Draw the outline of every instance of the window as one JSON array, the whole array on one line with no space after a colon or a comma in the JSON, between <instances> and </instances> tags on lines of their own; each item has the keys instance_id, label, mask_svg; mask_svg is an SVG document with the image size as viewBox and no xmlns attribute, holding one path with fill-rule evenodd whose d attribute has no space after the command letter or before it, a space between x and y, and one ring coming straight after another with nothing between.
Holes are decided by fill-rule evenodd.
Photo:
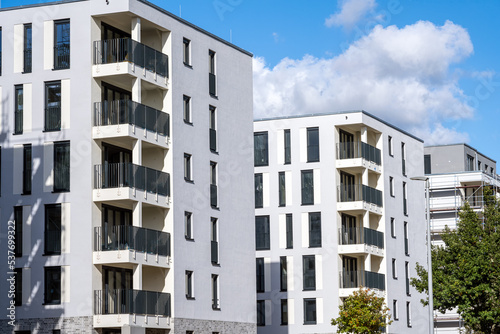
<instances>
[{"instance_id":1,"label":"window","mask_svg":"<svg viewBox=\"0 0 500 334\"><path fill-rule=\"evenodd\" d=\"M209 133L209 145L210 151L215 152L217 152L217 142L216 121L216 108L213 106L209 106L209 120L210 124Z\"/></svg>"},{"instance_id":2,"label":"window","mask_svg":"<svg viewBox=\"0 0 500 334\"><path fill-rule=\"evenodd\" d=\"M314 290L316 289L315 270L315 256L313 255L305 255L307 256L303 256L303 290Z\"/></svg>"},{"instance_id":3,"label":"window","mask_svg":"<svg viewBox=\"0 0 500 334\"><path fill-rule=\"evenodd\" d=\"M191 97L184 95L183 96L183 109L184 121L187 123L192 124L191 105Z\"/></svg>"},{"instance_id":4,"label":"window","mask_svg":"<svg viewBox=\"0 0 500 334\"><path fill-rule=\"evenodd\" d=\"M255 189L255 208L262 208L263 206L263 175L262 173L258 173L254 175Z\"/></svg>"},{"instance_id":5,"label":"window","mask_svg":"<svg viewBox=\"0 0 500 334\"><path fill-rule=\"evenodd\" d=\"M285 172L279 172L278 178L279 180L279 206L286 206L286 181Z\"/></svg>"},{"instance_id":6,"label":"window","mask_svg":"<svg viewBox=\"0 0 500 334\"><path fill-rule=\"evenodd\" d=\"M53 192L61 192L70 191L70 142L54 142L54 181Z\"/></svg>"},{"instance_id":7,"label":"window","mask_svg":"<svg viewBox=\"0 0 500 334\"><path fill-rule=\"evenodd\" d=\"M191 156L192 155L185 153L184 153L184 179L187 181L191 181L192 183L191 163L192 165Z\"/></svg>"},{"instance_id":8,"label":"window","mask_svg":"<svg viewBox=\"0 0 500 334\"><path fill-rule=\"evenodd\" d=\"M210 199L211 207L213 208L217 208L218 206L218 200L217 179L217 163L212 161L210 163Z\"/></svg>"},{"instance_id":9,"label":"window","mask_svg":"<svg viewBox=\"0 0 500 334\"><path fill-rule=\"evenodd\" d=\"M401 148L402 166L402 173L405 177L406 175L406 152L405 143L401 143Z\"/></svg>"},{"instance_id":10,"label":"window","mask_svg":"<svg viewBox=\"0 0 500 334\"><path fill-rule=\"evenodd\" d=\"M390 196L394 197L395 196L394 191L394 182L393 177L389 177L389 180Z\"/></svg>"},{"instance_id":11,"label":"window","mask_svg":"<svg viewBox=\"0 0 500 334\"><path fill-rule=\"evenodd\" d=\"M424 173L427 174L431 174L431 155L427 154L425 155L424 156Z\"/></svg>"},{"instance_id":12,"label":"window","mask_svg":"<svg viewBox=\"0 0 500 334\"><path fill-rule=\"evenodd\" d=\"M212 274L212 309L216 310L220 310L219 288L219 276L214 274Z\"/></svg>"},{"instance_id":13,"label":"window","mask_svg":"<svg viewBox=\"0 0 500 334\"><path fill-rule=\"evenodd\" d=\"M478 170L481 171L481 161L478 161Z\"/></svg>"},{"instance_id":14,"label":"window","mask_svg":"<svg viewBox=\"0 0 500 334\"><path fill-rule=\"evenodd\" d=\"M396 238L395 220L392 216L390 222L391 226L390 224L391 232L391 236L392 238Z\"/></svg>"},{"instance_id":15,"label":"window","mask_svg":"<svg viewBox=\"0 0 500 334\"><path fill-rule=\"evenodd\" d=\"M254 166L258 167L259 166L268 166L268 132L255 132L254 135Z\"/></svg>"},{"instance_id":16,"label":"window","mask_svg":"<svg viewBox=\"0 0 500 334\"><path fill-rule=\"evenodd\" d=\"M194 240L193 235L193 228L192 217L192 213L190 212L185 211L184 213L185 229L185 238L188 240Z\"/></svg>"},{"instance_id":17,"label":"window","mask_svg":"<svg viewBox=\"0 0 500 334\"><path fill-rule=\"evenodd\" d=\"M406 293L409 297L410 295L410 280L409 263L407 260L405 263L405 277L406 289Z\"/></svg>"},{"instance_id":18,"label":"window","mask_svg":"<svg viewBox=\"0 0 500 334\"><path fill-rule=\"evenodd\" d=\"M284 163L286 164L290 164L291 162L291 136L290 129L286 129L285 131L284 129Z\"/></svg>"},{"instance_id":19,"label":"window","mask_svg":"<svg viewBox=\"0 0 500 334\"><path fill-rule=\"evenodd\" d=\"M217 96L216 85L216 54L213 50L209 50L209 94L213 96Z\"/></svg>"},{"instance_id":20,"label":"window","mask_svg":"<svg viewBox=\"0 0 500 334\"><path fill-rule=\"evenodd\" d=\"M23 132L23 109L24 102L23 85L16 85L14 89L15 91L15 98L14 119L14 134L22 134Z\"/></svg>"},{"instance_id":21,"label":"window","mask_svg":"<svg viewBox=\"0 0 500 334\"><path fill-rule=\"evenodd\" d=\"M45 126L44 131L61 131L61 81L55 81L51 82L45 82Z\"/></svg>"},{"instance_id":22,"label":"window","mask_svg":"<svg viewBox=\"0 0 500 334\"><path fill-rule=\"evenodd\" d=\"M393 141L391 136L388 136L388 146L389 154L390 156L394 156L393 149Z\"/></svg>"},{"instance_id":23,"label":"window","mask_svg":"<svg viewBox=\"0 0 500 334\"><path fill-rule=\"evenodd\" d=\"M307 162L318 162L320 161L319 152L319 128L315 127L317 128L307 128Z\"/></svg>"},{"instance_id":24,"label":"window","mask_svg":"<svg viewBox=\"0 0 500 334\"><path fill-rule=\"evenodd\" d=\"M289 249L293 248L293 221L292 214L286 214L286 248Z\"/></svg>"},{"instance_id":25,"label":"window","mask_svg":"<svg viewBox=\"0 0 500 334\"><path fill-rule=\"evenodd\" d=\"M288 310L287 299L281 299L281 325L288 325Z\"/></svg>"},{"instance_id":26,"label":"window","mask_svg":"<svg viewBox=\"0 0 500 334\"><path fill-rule=\"evenodd\" d=\"M256 229L256 250L269 250L270 248L270 235L269 216L257 216L255 217Z\"/></svg>"},{"instance_id":27,"label":"window","mask_svg":"<svg viewBox=\"0 0 500 334\"><path fill-rule=\"evenodd\" d=\"M257 300L257 326L265 326L265 300Z\"/></svg>"},{"instance_id":28,"label":"window","mask_svg":"<svg viewBox=\"0 0 500 334\"><path fill-rule=\"evenodd\" d=\"M280 291L287 291L287 260L286 256L281 256L280 259Z\"/></svg>"},{"instance_id":29,"label":"window","mask_svg":"<svg viewBox=\"0 0 500 334\"><path fill-rule=\"evenodd\" d=\"M45 232L44 255L56 255L61 254L61 204L50 204L45 206Z\"/></svg>"},{"instance_id":30,"label":"window","mask_svg":"<svg viewBox=\"0 0 500 334\"><path fill-rule=\"evenodd\" d=\"M24 67L23 72L26 73L31 73L32 71L32 24L24 24L24 40L23 44L24 52Z\"/></svg>"},{"instance_id":31,"label":"window","mask_svg":"<svg viewBox=\"0 0 500 334\"><path fill-rule=\"evenodd\" d=\"M45 277L44 286L44 304L61 304L61 267L45 267L45 272L44 279Z\"/></svg>"},{"instance_id":32,"label":"window","mask_svg":"<svg viewBox=\"0 0 500 334\"><path fill-rule=\"evenodd\" d=\"M407 191L406 182L403 182L403 211L404 215L408 216L408 208L407 195Z\"/></svg>"},{"instance_id":33,"label":"window","mask_svg":"<svg viewBox=\"0 0 500 334\"><path fill-rule=\"evenodd\" d=\"M405 255L408 256L409 256L409 245L408 228L408 222L404 222L404 237Z\"/></svg>"},{"instance_id":34,"label":"window","mask_svg":"<svg viewBox=\"0 0 500 334\"><path fill-rule=\"evenodd\" d=\"M22 244L23 238L22 239L23 231L23 207L21 206L15 206L14 209L14 218L16 234L15 235L15 256L17 257L21 257L22 255L23 243Z\"/></svg>"},{"instance_id":35,"label":"window","mask_svg":"<svg viewBox=\"0 0 500 334\"><path fill-rule=\"evenodd\" d=\"M393 318L396 322L397 321L399 320L398 307L398 302L397 300L393 300L393 310L392 308L393 314Z\"/></svg>"},{"instance_id":36,"label":"window","mask_svg":"<svg viewBox=\"0 0 500 334\"><path fill-rule=\"evenodd\" d=\"M494 168L492 167L490 167L490 174L493 175L494 173Z\"/></svg>"},{"instance_id":37,"label":"window","mask_svg":"<svg viewBox=\"0 0 500 334\"><path fill-rule=\"evenodd\" d=\"M185 273L185 290L186 298L189 299L194 299L193 278L193 271L190 271L186 270Z\"/></svg>"},{"instance_id":38,"label":"window","mask_svg":"<svg viewBox=\"0 0 500 334\"><path fill-rule=\"evenodd\" d=\"M305 170L301 171L301 191L302 205L313 205L314 203L314 189L313 170Z\"/></svg>"},{"instance_id":39,"label":"window","mask_svg":"<svg viewBox=\"0 0 500 334\"><path fill-rule=\"evenodd\" d=\"M52 329L52 334L61 334L61 330L59 329L54 329L53 331Z\"/></svg>"},{"instance_id":40,"label":"window","mask_svg":"<svg viewBox=\"0 0 500 334\"><path fill-rule=\"evenodd\" d=\"M407 327L412 327L411 310L411 304L408 300L408 302L406 302L406 306L407 322Z\"/></svg>"},{"instance_id":41,"label":"window","mask_svg":"<svg viewBox=\"0 0 500 334\"><path fill-rule=\"evenodd\" d=\"M14 299L15 303L15 306L22 306L22 268L15 268L15 295Z\"/></svg>"},{"instance_id":42,"label":"window","mask_svg":"<svg viewBox=\"0 0 500 334\"><path fill-rule=\"evenodd\" d=\"M186 333L187 334L194 334L194 331L187 330Z\"/></svg>"},{"instance_id":43,"label":"window","mask_svg":"<svg viewBox=\"0 0 500 334\"><path fill-rule=\"evenodd\" d=\"M316 324L316 299L314 298L306 298L308 299L304 299L304 323L305 325Z\"/></svg>"},{"instance_id":44,"label":"window","mask_svg":"<svg viewBox=\"0 0 500 334\"><path fill-rule=\"evenodd\" d=\"M397 279L397 272L396 259L394 258L392 258L392 273L393 279Z\"/></svg>"},{"instance_id":45,"label":"window","mask_svg":"<svg viewBox=\"0 0 500 334\"><path fill-rule=\"evenodd\" d=\"M70 23L69 18L65 20L54 21L54 69L70 69Z\"/></svg>"},{"instance_id":46,"label":"window","mask_svg":"<svg viewBox=\"0 0 500 334\"><path fill-rule=\"evenodd\" d=\"M256 291L260 293L264 292L265 290L265 286L264 265L264 258L256 258Z\"/></svg>"},{"instance_id":47,"label":"window","mask_svg":"<svg viewBox=\"0 0 500 334\"><path fill-rule=\"evenodd\" d=\"M218 219L212 217L211 220L211 260L212 264L217 264L219 263L218 250Z\"/></svg>"},{"instance_id":48,"label":"window","mask_svg":"<svg viewBox=\"0 0 500 334\"><path fill-rule=\"evenodd\" d=\"M186 38L183 38L183 60L184 64L189 66L191 65L190 54L190 40Z\"/></svg>"},{"instance_id":49,"label":"window","mask_svg":"<svg viewBox=\"0 0 500 334\"><path fill-rule=\"evenodd\" d=\"M466 166L466 171L473 171L475 170L474 165L474 157L467 155Z\"/></svg>"},{"instance_id":50,"label":"window","mask_svg":"<svg viewBox=\"0 0 500 334\"><path fill-rule=\"evenodd\" d=\"M23 194L26 195L31 194L32 186L32 145L30 144L25 144L23 147Z\"/></svg>"},{"instance_id":51,"label":"window","mask_svg":"<svg viewBox=\"0 0 500 334\"><path fill-rule=\"evenodd\" d=\"M315 212L313 213L309 213L309 247L321 247L322 243L321 232L321 213L319 212Z\"/></svg>"}]
</instances>

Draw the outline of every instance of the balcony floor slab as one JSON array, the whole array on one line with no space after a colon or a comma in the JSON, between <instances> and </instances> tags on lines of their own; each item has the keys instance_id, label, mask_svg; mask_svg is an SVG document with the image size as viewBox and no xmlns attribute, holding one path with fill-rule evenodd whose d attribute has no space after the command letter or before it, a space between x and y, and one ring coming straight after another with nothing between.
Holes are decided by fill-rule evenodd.
<instances>
[{"instance_id":1,"label":"balcony floor slab","mask_svg":"<svg viewBox=\"0 0 500 334\"><path fill-rule=\"evenodd\" d=\"M134 139L141 140L150 144L160 146L165 149L169 149L169 137L165 136L155 133L149 131L129 124L121 124L117 125L94 126L92 132L93 138L94 140L111 139L115 139L117 142L124 138L130 138Z\"/></svg>"},{"instance_id":2,"label":"balcony floor slab","mask_svg":"<svg viewBox=\"0 0 500 334\"><path fill-rule=\"evenodd\" d=\"M134 77L139 78L149 83L157 86L163 89L168 89L169 85L169 79L158 74L147 70L132 63L128 62L120 62L116 63L102 64L92 65L92 73L93 77L104 77L120 75L125 75Z\"/></svg>"},{"instance_id":3,"label":"balcony floor slab","mask_svg":"<svg viewBox=\"0 0 500 334\"><path fill-rule=\"evenodd\" d=\"M139 264L163 268L170 268L170 263L171 261L169 256L164 256L153 254L138 252L134 250L119 250L115 251L93 251L93 264L122 264L126 263Z\"/></svg>"},{"instance_id":4,"label":"balcony floor slab","mask_svg":"<svg viewBox=\"0 0 500 334\"><path fill-rule=\"evenodd\" d=\"M337 159L336 162L336 168L348 170L349 169L354 169L360 171L364 168L377 173L382 173L382 167L373 162L366 160L362 158L354 158L352 159Z\"/></svg>"},{"instance_id":5,"label":"balcony floor slab","mask_svg":"<svg viewBox=\"0 0 500 334\"><path fill-rule=\"evenodd\" d=\"M377 205L362 201L354 201L350 202L338 202L337 205L337 211L341 211L350 212L353 214L362 214L365 210L378 215L382 215L383 211L382 207L377 206Z\"/></svg>"},{"instance_id":6,"label":"balcony floor slab","mask_svg":"<svg viewBox=\"0 0 500 334\"><path fill-rule=\"evenodd\" d=\"M160 329L171 329L171 317L156 316L146 315L124 314L108 314L106 315L94 315L93 320L94 328L112 328L121 327L125 325L133 326L138 327Z\"/></svg>"},{"instance_id":7,"label":"balcony floor slab","mask_svg":"<svg viewBox=\"0 0 500 334\"><path fill-rule=\"evenodd\" d=\"M151 205L155 206L159 206L163 208L170 208L170 198L167 196L149 193L149 192L127 187L121 187L117 188L97 189L93 189L93 202L108 202L130 200L128 201L140 202Z\"/></svg>"},{"instance_id":8,"label":"balcony floor slab","mask_svg":"<svg viewBox=\"0 0 500 334\"><path fill-rule=\"evenodd\" d=\"M364 244L352 244L350 245L339 245L338 248L338 253L344 255L365 255L369 254L377 256L383 257L385 253L384 250L372 245Z\"/></svg>"}]
</instances>

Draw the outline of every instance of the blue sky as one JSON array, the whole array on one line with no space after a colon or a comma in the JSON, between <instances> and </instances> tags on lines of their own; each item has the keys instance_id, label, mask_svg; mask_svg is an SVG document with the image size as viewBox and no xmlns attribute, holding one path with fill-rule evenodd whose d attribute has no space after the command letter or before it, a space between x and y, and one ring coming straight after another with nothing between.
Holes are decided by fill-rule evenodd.
<instances>
[{"instance_id":1,"label":"blue sky","mask_svg":"<svg viewBox=\"0 0 500 334\"><path fill-rule=\"evenodd\" d=\"M427 144L440 144L466 142L492 158L500 161L500 137L498 129L500 105L500 77L498 33L500 29L500 1L494 0L341 0L337 1L317 0L306 1L286 0L151 0L156 4L185 19L255 54L254 75L255 117L264 117L358 109L364 109L424 139ZM2 7L42 2L34 0L1 0Z\"/></svg>"}]
</instances>

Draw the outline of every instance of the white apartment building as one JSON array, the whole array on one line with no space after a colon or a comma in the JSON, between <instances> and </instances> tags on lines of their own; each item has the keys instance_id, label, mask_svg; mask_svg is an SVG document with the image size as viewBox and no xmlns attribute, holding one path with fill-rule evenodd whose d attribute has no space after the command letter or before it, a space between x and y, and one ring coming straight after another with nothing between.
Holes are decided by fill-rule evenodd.
<instances>
[{"instance_id":1,"label":"white apartment building","mask_svg":"<svg viewBox=\"0 0 500 334\"><path fill-rule=\"evenodd\" d=\"M429 333L428 308L421 305L420 299L424 297L411 287L409 279L416 276L415 267L417 262L426 266L426 232L424 184L409 178L423 175L423 141L364 111L327 114L256 120L254 124L255 178L257 326L259 334L335 333L336 329L331 324L331 319L338 316L338 307L342 300L361 286L369 287L385 298L394 320L386 333Z\"/></svg>"},{"instance_id":2,"label":"white apartment building","mask_svg":"<svg viewBox=\"0 0 500 334\"><path fill-rule=\"evenodd\" d=\"M252 136L252 55L247 52L144 0L65 0L56 2L0 9L1 95L0 144L1 163L0 232L0 310L0 333L100 333L104 334L127 333L255 333L255 291L253 223L251 145L246 151L242 146ZM15 275L15 294L10 297L10 285L5 281Z\"/></svg>"},{"instance_id":3,"label":"white apartment building","mask_svg":"<svg viewBox=\"0 0 500 334\"><path fill-rule=\"evenodd\" d=\"M500 189L500 179L496 172L496 161L482 154L467 144L454 144L448 145L428 146L424 148L425 174L429 177L430 197L430 211L432 238L432 243L436 245L445 246L441 238L441 234L446 226L452 229L457 227L459 210L467 201L476 213L482 211L484 207L483 190L485 186L490 186L497 194ZM435 333L461 333L464 329L464 323L456 311L450 311L445 313L435 312Z\"/></svg>"}]
</instances>

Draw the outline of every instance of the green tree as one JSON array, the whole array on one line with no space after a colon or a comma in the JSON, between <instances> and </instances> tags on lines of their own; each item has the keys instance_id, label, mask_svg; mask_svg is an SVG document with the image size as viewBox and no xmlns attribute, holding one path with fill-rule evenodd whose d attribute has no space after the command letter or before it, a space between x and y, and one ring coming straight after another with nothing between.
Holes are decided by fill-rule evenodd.
<instances>
[{"instance_id":1,"label":"green tree","mask_svg":"<svg viewBox=\"0 0 500 334\"><path fill-rule=\"evenodd\" d=\"M467 202L460 211L456 229L452 230L446 227L442 237L445 247L432 246L433 292L434 309L442 312L456 308L465 322L467 328L477 333L500 333L500 207L498 201L489 188L484 188L484 210L476 214ZM428 288L427 270L417 263L416 269L418 277L411 280L411 284L420 292L427 292ZM421 301L424 305L428 305L428 298Z\"/></svg>"},{"instance_id":2,"label":"green tree","mask_svg":"<svg viewBox=\"0 0 500 334\"><path fill-rule=\"evenodd\" d=\"M385 299L382 297L376 297L375 292L368 289L361 288L345 299L343 304L339 306L339 316L331 321L332 325L337 326L337 333L349 333L362 334L381 333L383 328L392 323L390 319L389 309L385 305Z\"/></svg>"}]
</instances>

